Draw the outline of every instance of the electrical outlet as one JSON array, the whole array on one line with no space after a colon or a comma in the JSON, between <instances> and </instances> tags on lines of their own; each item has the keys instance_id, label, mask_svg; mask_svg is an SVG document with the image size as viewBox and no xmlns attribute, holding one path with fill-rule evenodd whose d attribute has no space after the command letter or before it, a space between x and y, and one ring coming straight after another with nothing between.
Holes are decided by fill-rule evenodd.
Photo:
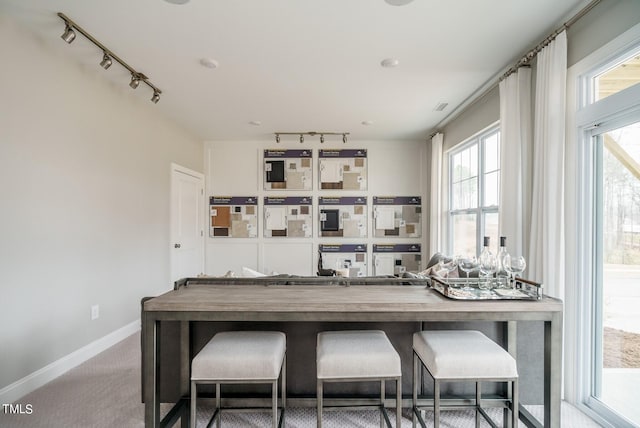
<instances>
[{"instance_id":1,"label":"electrical outlet","mask_svg":"<svg viewBox=\"0 0 640 428\"><path fill-rule=\"evenodd\" d=\"M99 305L95 305L91 306L91 320L95 320L99 318Z\"/></svg>"}]
</instances>

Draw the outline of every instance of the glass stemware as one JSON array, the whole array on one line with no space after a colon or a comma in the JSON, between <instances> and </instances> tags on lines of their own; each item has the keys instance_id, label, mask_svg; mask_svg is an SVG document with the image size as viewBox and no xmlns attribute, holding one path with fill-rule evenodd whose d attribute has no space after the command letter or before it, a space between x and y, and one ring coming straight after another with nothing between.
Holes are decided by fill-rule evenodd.
<instances>
[{"instance_id":1,"label":"glass stemware","mask_svg":"<svg viewBox=\"0 0 640 428\"><path fill-rule=\"evenodd\" d=\"M485 281L479 281L479 288L486 290L490 289L493 276L496 272L497 268L497 258L490 253L481 255L479 262L479 269L481 274L485 276Z\"/></svg>"},{"instance_id":2,"label":"glass stemware","mask_svg":"<svg viewBox=\"0 0 640 428\"><path fill-rule=\"evenodd\" d=\"M445 273L445 277L448 281L451 271L452 272L457 269L458 265L458 260L457 256L452 258L443 258L439 263L439 271L443 272Z\"/></svg>"},{"instance_id":3,"label":"glass stemware","mask_svg":"<svg viewBox=\"0 0 640 428\"><path fill-rule=\"evenodd\" d=\"M517 256L507 255L504 260L505 269L512 275L513 286L515 289L515 284L516 276L522 273L526 268L526 262L523 256Z\"/></svg>"},{"instance_id":4,"label":"glass stemware","mask_svg":"<svg viewBox=\"0 0 640 428\"><path fill-rule=\"evenodd\" d=\"M462 271L466 273L466 282L465 287L462 289L468 291L472 290L472 287L469 286L469 274L473 271L477 270L479 266L478 260L476 256L464 256L459 261L459 266Z\"/></svg>"}]
</instances>

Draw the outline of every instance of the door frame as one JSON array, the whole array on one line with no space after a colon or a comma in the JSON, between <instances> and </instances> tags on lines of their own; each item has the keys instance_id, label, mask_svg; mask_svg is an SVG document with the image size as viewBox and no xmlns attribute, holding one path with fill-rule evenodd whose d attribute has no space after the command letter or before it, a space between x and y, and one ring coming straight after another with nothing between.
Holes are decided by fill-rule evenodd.
<instances>
[{"instance_id":1,"label":"door frame","mask_svg":"<svg viewBox=\"0 0 640 428\"><path fill-rule=\"evenodd\" d=\"M174 253L173 249L174 223L174 210L173 203L176 190L174 178L174 173L179 173L191 176L199 180L201 184L201 193L199 199L201 205L200 210L199 225L201 232L200 240L201 250L200 271L204 274L205 262L205 232L204 228L206 215L206 209L204 189L205 185L204 174L190 169L173 162L170 165L170 188L169 217L170 221L169 226L169 241L168 245L170 257L170 278L174 278Z\"/></svg>"},{"instance_id":2,"label":"door frame","mask_svg":"<svg viewBox=\"0 0 640 428\"><path fill-rule=\"evenodd\" d=\"M576 221L566 229L566 268L565 281L567 285L565 299L564 376L564 398L605 427L625 426L605 419L611 415L607 412L600 413L601 407L591 397L591 382L594 376L591 350L594 344L593 330L595 295L594 285L597 279L596 243L592 240L596 231L595 184L596 162L592 137L605 131L606 126L638 111L637 101L640 97L640 86L631 87L594 103L589 103L589 84L595 70L603 64L607 63L633 49L640 40L640 23L633 27L569 68L567 75L567 119L566 141L565 210L567 218Z\"/></svg>"}]
</instances>

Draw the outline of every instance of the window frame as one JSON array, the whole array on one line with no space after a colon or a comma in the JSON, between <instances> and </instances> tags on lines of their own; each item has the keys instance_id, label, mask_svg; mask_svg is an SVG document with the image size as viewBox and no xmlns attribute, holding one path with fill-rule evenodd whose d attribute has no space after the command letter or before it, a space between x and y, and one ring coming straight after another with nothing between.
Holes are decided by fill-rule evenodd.
<instances>
[{"instance_id":1,"label":"window frame","mask_svg":"<svg viewBox=\"0 0 640 428\"><path fill-rule=\"evenodd\" d=\"M485 144L487 139L497 134L498 140L498 156L497 169L489 172L501 171L500 165L501 132L499 122L496 122L464 141L447 151L448 180L447 191L448 198L447 217L447 233L446 246L449 253L453 253L454 225L454 217L458 215L475 214L476 218L476 233L475 250L476 254L480 253L483 241L482 237L485 236L485 218L487 214L499 214L500 189L498 184L498 204L485 206L485 175L487 174L485 156ZM454 169L453 162L454 156L467 150L475 145L478 147L477 158L477 199L475 208L465 208L453 209L454 177Z\"/></svg>"},{"instance_id":2,"label":"window frame","mask_svg":"<svg viewBox=\"0 0 640 428\"><path fill-rule=\"evenodd\" d=\"M568 351L565 366L566 373L565 398L605 427L631 426L626 420L594 396L602 380L597 370L601 361L595 351L602 348L601 337L596 333L602 325L602 256L599 251L603 238L598 234L602 227L602 213L598 211L602 205L601 194L597 188L603 174L599 162L602 156L597 142L601 135L629 123L640 114L640 83L596 101L594 96L596 88L594 78L640 52L640 24L633 28L569 69L569 81L575 81L575 96L569 86L567 100L576 100L574 105L567 105L571 112L567 141L575 141L576 162L574 172L576 196L574 200L576 205L573 249L567 248L567 265L573 265L574 269L567 269L566 282L576 284L574 288L568 288L566 299L566 328L565 347Z\"/></svg>"},{"instance_id":3,"label":"window frame","mask_svg":"<svg viewBox=\"0 0 640 428\"><path fill-rule=\"evenodd\" d=\"M579 106L583 108L599 103L609 97L596 100L597 86L595 79L599 76L616 67L623 63L631 57L640 55L640 44L631 44L620 50L614 52L603 60L598 62L598 65L590 69L579 77L580 83ZM621 91L623 92L634 86L632 86Z\"/></svg>"}]
</instances>

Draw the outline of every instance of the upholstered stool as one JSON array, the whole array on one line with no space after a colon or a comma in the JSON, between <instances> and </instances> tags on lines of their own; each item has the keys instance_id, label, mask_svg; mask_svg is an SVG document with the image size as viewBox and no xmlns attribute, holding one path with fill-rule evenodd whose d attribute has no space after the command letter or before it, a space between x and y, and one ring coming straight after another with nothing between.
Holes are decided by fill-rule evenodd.
<instances>
[{"instance_id":1,"label":"upholstered stool","mask_svg":"<svg viewBox=\"0 0 640 428\"><path fill-rule=\"evenodd\" d=\"M476 381L476 398L474 406L476 410L476 426L479 426L479 414L489 421L491 420L481 406L481 382L487 381L496 382L508 382L512 387L511 395L512 427L518 427L518 373L515 359L504 349L479 331L463 330L453 330L449 331L425 331L414 333L413 338L413 427L416 427L416 417L423 428L427 427L417 407L417 388L420 381L419 373L420 369L419 362L426 367L434 380L434 427L439 427L440 405L440 381ZM507 421L505 408L505 422Z\"/></svg>"},{"instance_id":2,"label":"upholstered stool","mask_svg":"<svg viewBox=\"0 0 640 428\"><path fill-rule=\"evenodd\" d=\"M197 386L201 384L215 384L216 408L209 424L217 417L217 428L221 426L221 384L255 384L268 383L272 384L272 419L274 428L278 426L277 403L277 382L280 375L282 380L281 391L282 409L280 415L281 423L283 422L286 403L286 338L284 333L278 332L256 331L237 331L217 333L194 358L192 362L191 375L191 426L196 427L196 408Z\"/></svg>"},{"instance_id":3,"label":"upholstered stool","mask_svg":"<svg viewBox=\"0 0 640 428\"><path fill-rule=\"evenodd\" d=\"M400 357L383 331L373 331L342 331L320 332L317 337L317 428L322 427L323 395L323 382L334 382L380 381L381 385L381 427L386 422L387 426L392 427L384 406L386 380L396 380L396 426L400 428L402 415L401 366Z\"/></svg>"}]
</instances>

